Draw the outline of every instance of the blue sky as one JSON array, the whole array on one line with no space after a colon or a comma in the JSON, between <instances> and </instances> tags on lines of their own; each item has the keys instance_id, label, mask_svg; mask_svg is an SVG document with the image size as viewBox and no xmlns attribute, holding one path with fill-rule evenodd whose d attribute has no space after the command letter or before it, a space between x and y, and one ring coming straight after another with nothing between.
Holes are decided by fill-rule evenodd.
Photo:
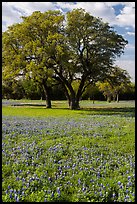
<instances>
[{"instance_id":1,"label":"blue sky","mask_svg":"<svg viewBox=\"0 0 137 204\"><path fill-rule=\"evenodd\" d=\"M2 31L6 31L8 26L22 21L20 17L22 16L26 16L30 15L35 11L39 11L43 12L49 10L60 10L64 13L71 10L75 8L82 8L84 9L92 15L98 17L102 18L103 22L108 22L110 26L114 27L115 31L119 34L121 34L127 41L128 39L128 44L125 49L124 53L121 57L116 60L115 64L121 67L122 68L127 70L132 78L132 81L135 81L135 2L74 2L20 2L2 2Z\"/></svg>"}]
</instances>

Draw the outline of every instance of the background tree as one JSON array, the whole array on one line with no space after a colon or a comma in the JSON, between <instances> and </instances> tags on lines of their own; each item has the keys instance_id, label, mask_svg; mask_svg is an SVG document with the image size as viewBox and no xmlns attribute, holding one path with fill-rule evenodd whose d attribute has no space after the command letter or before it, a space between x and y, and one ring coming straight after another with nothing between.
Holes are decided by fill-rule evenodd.
<instances>
[{"instance_id":1,"label":"background tree","mask_svg":"<svg viewBox=\"0 0 137 204\"><path fill-rule=\"evenodd\" d=\"M113 94L112 86L110 84L106 79L104 82L97 82L97 86L98 86L100 91L103 92L104 97L106 98L109 103L111 102Z\"/></svg>"},{"instance_id":2,"label":"background tree","mask_svg":"<svg viewBox=\"0 0 137 204\"><path fill-rule=\"evenodd\" d=\"M111 72L107 78L106 78L104 82L98 82L97 84L99 88L107 98L107 101L111 103L112 97L114 102L115 100L118 102L119 102L119 94L123 92L128 89L131 85L131 81L130 80L131 78L126 70L119 68L121 67L115 66L111 71Z\"/></svg>"},{"instance_id":3,"label":"background tree","mask_svg":"<svg viewBox=\"0 0 137 204\"><path fill-rule=\"evenodd\" d=\"M42 98L42 87L40 87L40 85L33 80L26 80L28 79L22 81L22 86L24 90L24 98L32 100L37 99L37 100Z\"/></svg>"},{"instance_id":4,"label":"background tree","mask_svg":"<svg viewBox=\"0 0 137 204\"><path fill-rule=\"evenodd\" d=\"M129 87L130 87L131 82L131 78L127 71L117 66L116 66L111 70L111 74L108 76L107 80L109 83L112 91L113 99L114 101L116 97L116 101L119 102L119 94L123 92Z\"/></svg>"},{"instance_id":5,"label":"background tree","mask_svg":"<svg viewBox=\"0 0 137 204\"><path fill-rule=\"evenodd\" d=\"M91 84L93 85L89 85L86 89L82 96L82 99L88 99L93 101L93 105L95 102L95 100L104 100L104 97L102 93L99 89L99 87L95 84Z\"/></svg>"},{"instance_id":6,"label":"background tree","mask_svg":"<svg viewBox=\"0 0 137 204\"><path fill-rule=\"evenodd\" d=\"M124 87L124 88L120 94L119 98L120 96L120 100L135 100L135 83L133 82L131 82L128 86Z\"/></svg>"}]
</instances>

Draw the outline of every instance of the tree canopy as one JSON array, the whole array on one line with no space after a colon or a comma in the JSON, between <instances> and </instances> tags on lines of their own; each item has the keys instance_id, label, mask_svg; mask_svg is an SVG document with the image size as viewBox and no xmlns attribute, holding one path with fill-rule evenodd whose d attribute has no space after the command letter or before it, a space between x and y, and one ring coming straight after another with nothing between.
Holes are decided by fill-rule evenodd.
<instances>
[{"instance_id":1,"label":"tree canopy","mask_svg":"<svg viewBox=\"0 0 137 204\"><path fill-rule=\"evenodd\" d=\"M3 80L14 79L20 76L26 78L30 78L44 87L47 103L47 107L51 107L50 98L50 88L56 83L60 84L69 103L71 109L79 109L79 101L86 88L91 84L93 84L98 81L103 81L110 76L115 67L113 65L117 56L121 56L124 51L125 46L128 42L111 27L106 23L105 23L99 18L94 17L82 9L74 9L66 14L66 17L59 11L49 11L42 13L39 11L33 12L29 17L22 17L23 22L15 24L9 27L8 30L3 33L2 38L3 75ZM75 85L75 81L77 82L77 86Z\"/></svg>"},{"instance_id":2,"label":"tree canopy","mask_svg":"<svg viewBox=\"0 0 137 204\"><path fill-rule=\"evenodd\" d=\"M111 98L113 97L114 102L116 97L117 97L117 102L119 102L119 94L123 92L131 87L131 82L130 80L131 78L126 70L119 68L121 67L115 66L111 71L111 72L107 78L106 78L104 82L97 82L97 86L99 87L100 91L102 91L105 97L107 97L107 101L110 102L111 102Z\"/></svg>"}]
</instances>

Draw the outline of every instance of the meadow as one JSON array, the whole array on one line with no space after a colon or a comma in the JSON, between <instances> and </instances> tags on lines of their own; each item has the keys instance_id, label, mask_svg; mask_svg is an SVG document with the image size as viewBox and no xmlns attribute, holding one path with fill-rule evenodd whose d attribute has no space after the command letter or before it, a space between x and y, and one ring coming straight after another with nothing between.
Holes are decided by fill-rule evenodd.
<instances>
[{"instance_id":1,"label":"meadow","mask_svg":"<svg viewBox=\"0 0 137 204\"><path fill-rule=\"evenodd\" d=\"M92 101L80 101L81 110L69 110L66 101L53 101L52 109L45 109L45 101L13 100L3 100L2 103L2 198L3 202L69 202L135 202L135 105L134 101L121 101L118 103L114 102L110 103L97 101L93 105Z\"/></svg>"}]
</instances>

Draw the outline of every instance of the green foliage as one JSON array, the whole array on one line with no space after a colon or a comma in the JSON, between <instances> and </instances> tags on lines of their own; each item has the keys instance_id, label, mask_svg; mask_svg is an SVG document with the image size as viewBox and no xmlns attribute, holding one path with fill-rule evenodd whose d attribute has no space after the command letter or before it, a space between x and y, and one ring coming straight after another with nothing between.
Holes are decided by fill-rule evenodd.
<instances>
[{"instance_id":1,"label":"green foliage","mask_svg":"<svg viewBox=\"0 0 137 204\"><path fill-rule=\"evenodd\" d=\"M107 23L102 22L102 20L91 15L82 9L75 9L66 14L66 22L65 17L60 11L49 11L42 13L39 11L33 12L32 15L26 17L22 17L23 22L9 26L7 31L4 32L2 38L3 75L3 80L9 80L13 81L19 77L21 71L23 80L30 79L37 83L44 88L46 99L49 103L50 99L50 95L49 90L56 82L62 85L64 93L69 102L70 108L75 109L79 108L79 101L82 95L88 86L99 80L103 80L107 78L109 74L115 68L112 66L116 57L121 55L127 42L122 36L117 34ZM75 83L76 81L80 83Z\"/></svg>"},{"instance_id":2,"label":"green foliage","mask_svg":"<svg viewBox=\"0 0 137 204\"><path fill-rule=\"evenodd\" d=\"M25 94L24 93L24 98L29 99L40 99L41 97L41 93L40 88L37 83L36 83L32 80L27 80L23 81L23 84L22 84Z\"/></svg>"},{"instance_id":3,"label":"green foliage","mask_svg":"<svg viewBox=\"0 0 137 204\"><path fill-rule=\"evenodd\" d=\"M97 82L97 86L99 87L100 91L102 91L104 96L108 97L110 100L111 103L111 98L112 96L114 101L117 95L117 101L119 101L118 97L120 93L122 93L123 91L123 93L131 87L131 83L130 78L131 78L126 70L124 70L116 66L116 68L115 66L113 70L112 68L112 72L104 82Z\"/></svg>"}]
</instances>

